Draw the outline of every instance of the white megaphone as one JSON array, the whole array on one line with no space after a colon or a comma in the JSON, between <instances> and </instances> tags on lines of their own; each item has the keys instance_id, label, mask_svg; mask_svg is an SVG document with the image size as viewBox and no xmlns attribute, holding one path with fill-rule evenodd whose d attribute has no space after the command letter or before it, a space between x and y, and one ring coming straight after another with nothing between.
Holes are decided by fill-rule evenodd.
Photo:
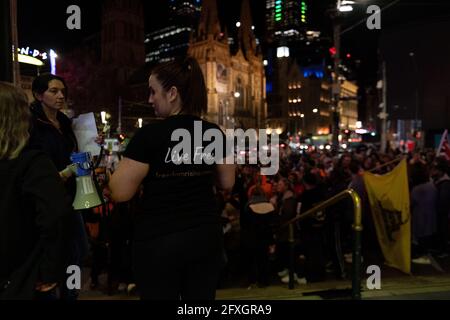
<instances>
[{"instance_id":1,"label":"white megaphone","mask_svg":"<svg viewBox=\"0 0 450 320\"><path fill-rule=\"evenodd\" d=\"M71 160L76 167L76 194L73 206L75 210L84 210L97 207L103 204L102 203L96 187L93 180L92 175L92 164L91 157L90 153L79 153L77 154L72 154Z\"/></svg>"}]
</instances>

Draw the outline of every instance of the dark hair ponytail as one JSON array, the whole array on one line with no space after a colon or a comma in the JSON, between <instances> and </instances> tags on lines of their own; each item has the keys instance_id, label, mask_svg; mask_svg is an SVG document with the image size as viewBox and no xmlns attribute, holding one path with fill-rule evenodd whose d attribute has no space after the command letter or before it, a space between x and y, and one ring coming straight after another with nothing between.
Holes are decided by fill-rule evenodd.
<instances>
[{"instance_id":1,"label":"dark hair ponytail","mask_svg":"<svg viewBox=\"0 0 450 320\"><path fill-rule=\"evenodd\" d=\"M157 66L152 70L151 74L155 76L160 82L165 91L169 91L172 87L176 87L181 98L182 102L182 112L186 114L201 115L207 112L207 97L205 80L201 69L197 61L193 57L189 57L182 59L176 59L173 61L161 64Z\"/></svg>"}]
</instances>

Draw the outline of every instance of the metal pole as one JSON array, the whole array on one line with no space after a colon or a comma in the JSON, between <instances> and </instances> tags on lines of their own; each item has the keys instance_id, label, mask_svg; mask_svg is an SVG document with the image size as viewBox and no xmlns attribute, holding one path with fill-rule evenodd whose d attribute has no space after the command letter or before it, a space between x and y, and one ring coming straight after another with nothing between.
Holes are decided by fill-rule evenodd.
<instances>
[{"instance_id":1,"label":"metal pole","mask_svg":"<svg viewBox=\"0 0 450 320\"><path fill-rule=\"evenodd\" d=\"M417 62L414 51L410 54L413 63L416 80L415 100L415 124L414 128L415 130L419 130L420 128L418 124L419 103L419 75Z\"/></svg>"},{"instance_id":2,"label":"metal pole","mask_svg":"<svg viewBox=\"0 0 450 320\"><path fill-rule=\"evenodd\" d=\"M119 97L118 115L118 125L117 132L119 135L122 131L122 106L123 108L122 101L122 97Z\"/></svg>"},{"instance_id":3,"label":"metal pole","mask_svg":"<svg viewBox=\"0 0 450 320\"><path fill-rule=\"evenodd\" d=\"M10 8L11 30L11 37L13 52L13 60L12 65L13 81L14 85L19 87L21 82L20 77L20 67L18 59L18 39L17 16L17 0L10 0Z\"/></svg>"},{"instance_id":4,"label":"metal pole","mask_svg":"<svg viewBox=\"0 0 450 320\"><path fill-rule=\"evenodd\" d=\"M354 233L354 245L353 249L352 270L352 300L361 300L361 256L362 244L361 246L362 240L362 223L356 221L353 227Z\"/></svg>"},{"instance_id":5,"label":"metal pole","mask_svg":"<svg viewBox=\"0 0 450 320\"><path fill-rule=\"evenodd\" d=\"M0 65L0 81L13 82L12 54L12 46L11 23L11 17L10 0L0 0Z\"/></svg>"},{"instance_id":6,"label":"metal pole","mask_svg":"<svg viewBox=\"0 0 450 320\"><path fill-rule=\"evenodd\" d=\"M339 112L340 92L340 69L340 40L341 26L339 20L339 12L336 10L334 18L334 44L336 51L334 59L334 69L335 77L334 75L333 96L334 100L333 111L333 144L334 148L339 149L339 142L340 118Z\"/></svg>"},{"instance_id":7,"label":"metal pole","mask_svg":"<svg viewBox=\"0 0 450 320\"><path fill-rule=\"evenodd\" d=\"M382 107L383 105L382 112L380 116L380 117L382 121L381 136L381 151L382 153L386 152L387 146L387 120L388 116L387 111L387 82L386 67L386 63L384 60L382 64L383 72L383 89L382 87L383 93L383 100Z\"/></svg>"},{"instance_id":8,"label":"metal pole","mask_svg":"<svg viewBox=\"0 0 450 320\"><path fill-rule=\"evenodd\" d=\"M289 255L290 259L289 276L289 289L292 290L295 288L295 259L296 261L295 252L295 243L294 230L294 226L293 224L289 224Z\"/></svg>"}]
</instances>

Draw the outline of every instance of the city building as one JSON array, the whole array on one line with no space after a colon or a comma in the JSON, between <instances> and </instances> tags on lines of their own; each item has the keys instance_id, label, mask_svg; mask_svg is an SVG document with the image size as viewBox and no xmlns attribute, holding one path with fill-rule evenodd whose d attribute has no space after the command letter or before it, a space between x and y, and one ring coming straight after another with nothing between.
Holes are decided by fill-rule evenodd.
<instances>
[{"instance_id":1,"label":"city building","mask_svg":"<svg viewBox=\"0 0 450 320\"><path fill-rule=\"evenodd\" d=\"M339 107L338 111L340 115L340 129L349 130L353 131L357 129L358 115L358 86L354 83L347 80L343 80L341 84L341 91L340 98Z\"/></svg>"},{"instance_id":2,"label":"city building","mask_svg":"<svg viewBox=\"0 0 450 320\"><path fill-rule=\"evenodd\" d=\"M197 24L201 9L200 0L170 0L169 4L170 16L168 25L161 29L151 32L145 36L145 44L146 56L145 61L148 63L154 63L171 61L176 57L181 57L187 54L191 34L194 30Z\"/></svg>"},{"instance_id":3,"label":"city building","mask_svg":"<svg viewBox=\"0 0 450 320\"><path fill-rule=\"evenodd\" d=\"M325 141L330 133L331 117L330 107L331 97L330 85L324 73L320 69L300 67L296 60L287 55L283 56L279 55L273 67L270 80L267 84L268 108L268 128L285 134L290 136L297 135L307 137L322 136L326 136Z\"/></svg>"},{"instance_id":4,"label":"city building","mask_svg":"<svg viewBox=\"0 0 450 320\"><path fill-rule=\"evenodd\" d=\"M240 23L237 42L237 53L231 50L226 30L222 31L221 25L219 20L216 0L204 0L199 25L190 43L188 54L197 59L204 73L208 92L208 108L207 119L228 128L234 127L247 128L264 128L266 116L266 85L263 58L256 43L256 39L252 29L252 18L248 0L242 2Z\"/></svg>"},{"instance_id":5,"label":"city building","mask_svg":"<svg viewBox=\"0 0 450 320\"><path fill-rule=\"evenodd\" d=\"M111 117L110 123L113 131L132 131L138 119L150 113L149 108L135 107L133 103L144 102L149 98L144 85L135 87L128 82L145 64L144 34L144 18L142 1L115 0L103 2L101 32L84 39L82 44L70 52L61 54L58 64L58 74L66 79L69 89L69 98L68 105L75 115L88 112L93 112L99 117L101 111L107 112Z\"/></svg>"},{"instance_id":6,"label":"city building","mask_svg":"<svg viewBox=\"0 0 450 320\"><path fill-rule=\"evenodd\" d=\"M286 0L266 0L266 19L267 33L269 43L276 42L278 43L298 40L304 38L307 24L307 13L308 7L306 1Z\"/></svg>"}]
</instances>

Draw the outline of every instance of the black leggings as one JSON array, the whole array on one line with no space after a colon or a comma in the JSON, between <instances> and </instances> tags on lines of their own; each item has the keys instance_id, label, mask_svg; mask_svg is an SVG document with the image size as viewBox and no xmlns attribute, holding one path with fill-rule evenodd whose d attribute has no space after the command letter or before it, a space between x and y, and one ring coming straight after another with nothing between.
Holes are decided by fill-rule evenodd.
<instances>
[{"instance_id":1,"label":"black leggings","mask_svg":"<svg viewBox=\"0 0 450 320\"><path fill-rule=\"evenodd\" d=\"M221 272L225 262L224 255L222 230L220 226L212 225L205 225L185 231L178 232L149 241L135 243L133 253L134 271L137 287L142 300L214 300Z\"/></svg>"}]
</instances>

